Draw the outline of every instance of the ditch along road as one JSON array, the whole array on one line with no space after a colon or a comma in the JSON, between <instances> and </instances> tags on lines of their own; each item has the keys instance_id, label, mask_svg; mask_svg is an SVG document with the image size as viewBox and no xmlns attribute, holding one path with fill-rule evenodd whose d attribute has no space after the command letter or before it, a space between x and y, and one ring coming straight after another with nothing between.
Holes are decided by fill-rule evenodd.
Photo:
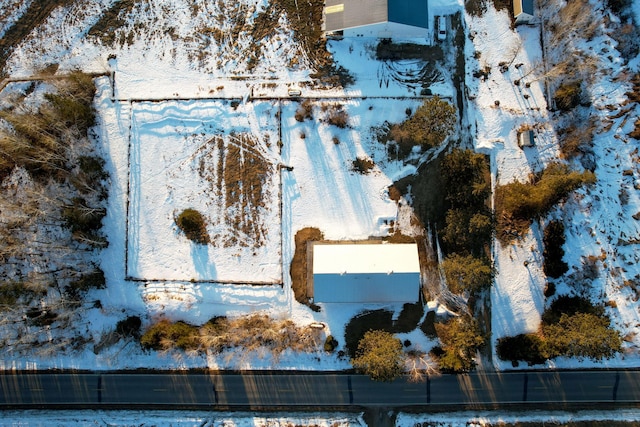
<instances>
[{"instance_id":1,"label":"ditch along road","mask_svg":"<svg viewBox=\"0 0 640 427\"><path fill-rule=\"evenodd\" d=\"M0 374L0 409L71 408L186 408L271 410L276 409L389 407L444 409L457 407L480 408L528 407L533 408L591 408L597 405L605 407L622 406L640 406L640 370L600 370L594 371L540 371L493 373L474 372L470 374L433 376L422 382L414 383L403 377L392 382L374 382L366 376L341 373L309 373L256 371L227 373L199 371L141 372L5 372Z\"/></svg>"}]
</instances>

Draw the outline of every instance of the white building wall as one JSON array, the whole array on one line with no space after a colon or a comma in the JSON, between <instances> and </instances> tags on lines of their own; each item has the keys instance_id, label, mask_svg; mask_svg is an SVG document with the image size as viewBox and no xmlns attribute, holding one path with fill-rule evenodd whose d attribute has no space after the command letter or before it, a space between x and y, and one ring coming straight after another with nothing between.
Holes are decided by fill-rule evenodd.
<instances>
[{"instance_id":1,"label":"white building wall","mask_svg":"<svg viewBox=\"0 0 640 427\"><path fill-rule=\"evenodd\" d=\"M343 33L345 37L364 37L387 38L425 38L432 39L431 34L432 30L408 25L390 22L385 22L358 27L345 29Z\"/></svg>"}]
</instances>

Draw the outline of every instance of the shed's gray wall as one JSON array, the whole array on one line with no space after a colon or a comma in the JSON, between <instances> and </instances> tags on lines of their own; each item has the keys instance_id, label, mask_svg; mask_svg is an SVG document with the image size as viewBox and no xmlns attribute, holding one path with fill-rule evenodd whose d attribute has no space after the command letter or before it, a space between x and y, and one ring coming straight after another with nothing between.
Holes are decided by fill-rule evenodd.
<instances>
[{"instance_id":1,"label":"shed's gray wall","mask_svg":"<svg viewBox=\"0 0 640 427\"><path fill-rule=\"evenodd\" d=\"M419 273L408 273L374 274L361 273L357 274L314 274L314 301L330 303L366 303L405 302L413 303L419 301L420 279Z\"/></svg>"}]
</instances>

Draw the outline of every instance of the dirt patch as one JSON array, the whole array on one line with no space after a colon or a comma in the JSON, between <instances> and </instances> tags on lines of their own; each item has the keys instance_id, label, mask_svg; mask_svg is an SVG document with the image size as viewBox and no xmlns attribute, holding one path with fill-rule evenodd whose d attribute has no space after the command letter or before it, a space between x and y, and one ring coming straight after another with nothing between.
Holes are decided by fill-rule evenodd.
<instances>
[{"instance_id":1,"label":"dirt patch","mask_svg":"<svg viewBox=\"0 0 640 427\"><path fill-rule=\"evenodd\" d=\"M71 4L75 0L40 0L33 1L25 13L8 29L0 40L0 77L6 77L4 70L6 62L14 47L20 43L34 29L46 20L46 19L55 8Z\"/></svg>"},{"instance_id":2,"label":"dirt patch","mask_svg":"<svg viewBox=\"0 0 640 427\"><path fill-rule=\"evenodd\" d=\"M309 300L307 293L307 243L311 241L324 240L323 234L319 229L310 227L298 231L295 236L295 252L291 264L290 271L292 282L292 286L296 300L303 304L308 304Z\"/></svg>"},{"instance_id":3,"label":"dirt patch","mask_svg":"<svg viewBox=\"0 0 640 427\"><path fill-rule=\"evenodd\" d=\"M410 43L396 43L381 41L376 48L376 56L378 60L396 60L417 59L427 61L440 61L443 59L444 55L441 47L437 45L432 46L428 45L422 45Z\"/></svg>"}]
</instances>

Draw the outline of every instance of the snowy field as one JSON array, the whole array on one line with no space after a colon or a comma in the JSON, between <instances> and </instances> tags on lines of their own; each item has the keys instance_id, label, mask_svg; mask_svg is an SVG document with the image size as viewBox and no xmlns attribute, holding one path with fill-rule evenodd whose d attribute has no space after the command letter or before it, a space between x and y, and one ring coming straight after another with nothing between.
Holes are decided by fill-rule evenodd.
<instances>
[{"instance_id":1,"label":"snowy field","mask_svg":"<svg viewBox=\"0 0 640 427\"><path fill-rule=\"evenodd\" d=\"M416 171L417 157L411 164L390 160L375 134L383 124L400 122L419 105L421 87L414 82L428 64L417 61L376 61L373 40L332 40L328 44L336 63L350 70L356 82L345 90L310 88L312 65L295 41L289 23L282 17L275 32L261 39L258 61L251 65L247 58L253 44L245 32L236 39L195 38L190 35L206 29L211 16L230 18L213 23L226 30L233 20L251 22L267 0L247 0L231 3L181 0L149 2L132 10L121 32L130 42L107 46L86 31L115 0L87 0L56 9L40 28L15 48L6 65L12 77L29 76L56 62L60 74L73 69L116 74L97 79L98 142L111 176L107 215L103 225L110 244L100 255L108 288L94 291L88 297L102 301L102 307L88 310L79 326L97 343L124 314L141 316L145 326L160 317L200 324L217 315L237 315L259 311L305 324L317 321L327 324L326 333L342 338L347 321L362 310L384 308L399 313L399 305L326 305L317 313L295 302L288 273L298 229L317 226L328 239L342 240L386 236L392 222L409 234L415 232L403 200L400 207L388 197L388 185ZM493 185L524 179L559 156L558 139L546 102L543 81L530 73L542 60L539 26L512 27L508 15L489 7L481 20L465 15L468 101L463 126L475 133L475 150L490 154ZM627 138L634 122L620 115L608 129L600 129L593 144L598 181L593 189L579 191L546 219L562 218L567 228L566 260L573 272L581 270L585 257L597 256L600 274L587 292L595 301L610 302L607 311L625 338L624 353L604 362L555 360L550 367L637 366L640 343L640 319L634 291L623 283L640 276L637 251L640 227L631 216L640 211L638 142ZM232 352L221 357L144 353L132 343L119 343L97 355L92 351L64 352L54 357L3 353L0 362L4 368L64 368L109 369L143 367L196 367L312 369L348 369L348 359L326 354L286 354L277 361L257 356L235 358ZM540 226L535 223L527 237L508 246L494 245L493 256L498 273L491 291L492 343L502 337L537 331L545 305ZM615 115L606 108L623 104L628 85L615 82L621 60L606 32L586 45L585 50L608 53L599 70L591 102L596 113ZM228 204L226 191L235 178L225 172L225 165L260 164L261 193L247 198L247 205ZM192 244L175 228L174 216L188 206L205 212L213 244L203 249ZM456 96L449 69L440 65L429 90L452 101ZM312 119L295 120L301 102L287 98L288 88L299 88L310 101ZM516 143L516 133L523 124L534 127L537 146L521 150ZM430 4L432 14L453 14L464 10L461 1L437 0ZM0 9L12 10L3 23L2 31L22 13L13 0L0 0ZM374 167L367 175L353 171L353 161L359 157L373 161ZM418 333L405 337L427 352L435 343ZM337 110L348 117L344 128L329 124L329 118ZM486 79L474 78L473 72L486 66L493 70ZM493 369L512 369L512 365L493 357ZM570 292L570 278L558 284L557 294ZM519 65L500 73L501 61ZM453 49L445 49L446 62L454 61ZM624 205L618 196L623 189L629 196ZM636 73L639 66L637 59L627 66ZM429 309L445 310L432 301ZM245 233L234 233L244 224ZM531 83L515 85L517 79Z\"/></svg>"},{"instance_id":2,"label":"snowy field","mask_svg":"<svg viewBox=\"0 0 640 427\"><path fill-rule=\"evenodd\" d=\"M139 280L210 281L232 283L282 283L279 156L278 151L278 131L275 105L269 102L245 103L233 107L231 101L187 101L183 102L139 103L133 104L130 152L129 197L127 231L128 243L127 276ZM204 214L211 241L209 245L194 245L176 228L175 219L186 208L193 208Z\"/></svg>"},{"instance_id":3,"label":"snowy field","mask_svg":"<svg viewBox=\"0 0 640 427\"><path fill-rule=\"evenodd\" d=\"M277 31L260 41L261 58L251 70L245 53L253 47L247 33L215 43L190 36L209 27L211 15L250 20L268 1L213 2L180 0L149 2L133 10L122 34L132 34L131 43L107 47L85 32L115 0L82 0L56 10L34 34L17 47L7 62L12 77L28 76L56 62L60 73L79 68L85 71L115 73L115 79L97 78L98 143L111 176L107 215L103 225L110 245L99 255L108 288L91 292L88 298L103 304L86 310L75 327L98 344L124 316L140 315L144 327L161 317L201 324L215 316L263 312L277 318L290 318L301 325L322 321L344 350L344 328L351 318L366 309L388 309L398 316L400 304L326 304L317 313L294 301L289 273L297 230L317 226L329 240L363 239L388 235L392 221L408 234L416 233L404 199L398 207L386 191L391 183L416 171L416 165L389 160L385 147L377 141L376 132L386 122L397 123L418 106L421 87L413 82L426 66L419 61L376 61L373 40L329 41L336 63L351 71L356 83L345 89L315 89L308 86L314 69L294 39L287 19L280 20ZM572 273L579 273L587 256L597 257L598 276L583 293L602 303L625 339L623 354L606 361L555 359L546 366L559 368L636 367L640 364L640 316L637 292L624 283L640 277L640 225L631 216L640 211L638 142L628 138L634 120L622 115L596 134L594 151L598 181L593 188L580 190L520 240L504 247L495 242L493 252L497 274L491 290L492 347L502 337L538 331L545 306L541 227L550 219L562 219L566 227L565 259ZM529 73L542 59L539 26L512 27L508 15L489 7L481 20L465 15L468 102L463 125L475 133L475 150L490 154L493 185L524 179L559 156L558 138L546 100L543 81ZM351 368L348 358L320 351L302 354L285 352L276 360L264 352L227 351L220 354L151 353L126 340L100 349L62 350L55 354L0 352L0 369L72 368L98 370L152 368L342 370ZM348 427L365 425L361 414L293 415L156 411L132 412L82 411L49 413L3 411L0 426L35 425L131 425L145 423L161 426L275 427L282 426ZM634 409L606 412L398 414L395 425L410 427L427 422L439 427L482 426L499 422L560 422L612 419L640 423L640 413ZM608 106L623 106L628 85L619 83L620 59L612 39L605 34L584 46L585 51L606 52L591 100L595 113L615 116ZM231 164L240 167L247 162L261 165L261 192L242 207L225 201L228 184L235 181L223 168ZM207 214L208 232L215 243L204 248L190 243L173 224L176 213L191 206ZM28 1L0 0L0 25L0 35L27 8ZM453 101L457 92L445 68L430 86L432 92ZM288 88L302 88L303 98L311 98L311 118L301 122L294 118L302 102L286 98ZM432 14L452 14L464 10L461 0L435 0L429 5ZM427 351L438 343L417 330L397 337L412 341L412 349ZM520 150L516 143L517 130L525 124L534 127L537 146ZM371 159L375 165L367 175L353 171L354 159ZM347 114L347 125L343 128L327 123L337 109ZM575 275L557 282L557 294L574 292L571 281ZM485 80L473 77L473 72L488 65L493 70ZM489 369L514 369L494 355ZM505 61L523 65L500 73L499 64ZM428 301L427 308L444 314L447 308ZM639 72L639 59L629 62L628 71ZM514 85L513 80L529 78L530 86ZM136 22L143 22L148 31L135 33ZM247 225L245 234L235 234L237 224ZM634 0L636 15L640 19L640 1ZM213 23L227 30L231 21ZM623 190L629 195L624 204L619 197ZM187 13L195 3L200 13ZM628 117L638 117L638 106Z\"/></svg>"}]
</instances>

